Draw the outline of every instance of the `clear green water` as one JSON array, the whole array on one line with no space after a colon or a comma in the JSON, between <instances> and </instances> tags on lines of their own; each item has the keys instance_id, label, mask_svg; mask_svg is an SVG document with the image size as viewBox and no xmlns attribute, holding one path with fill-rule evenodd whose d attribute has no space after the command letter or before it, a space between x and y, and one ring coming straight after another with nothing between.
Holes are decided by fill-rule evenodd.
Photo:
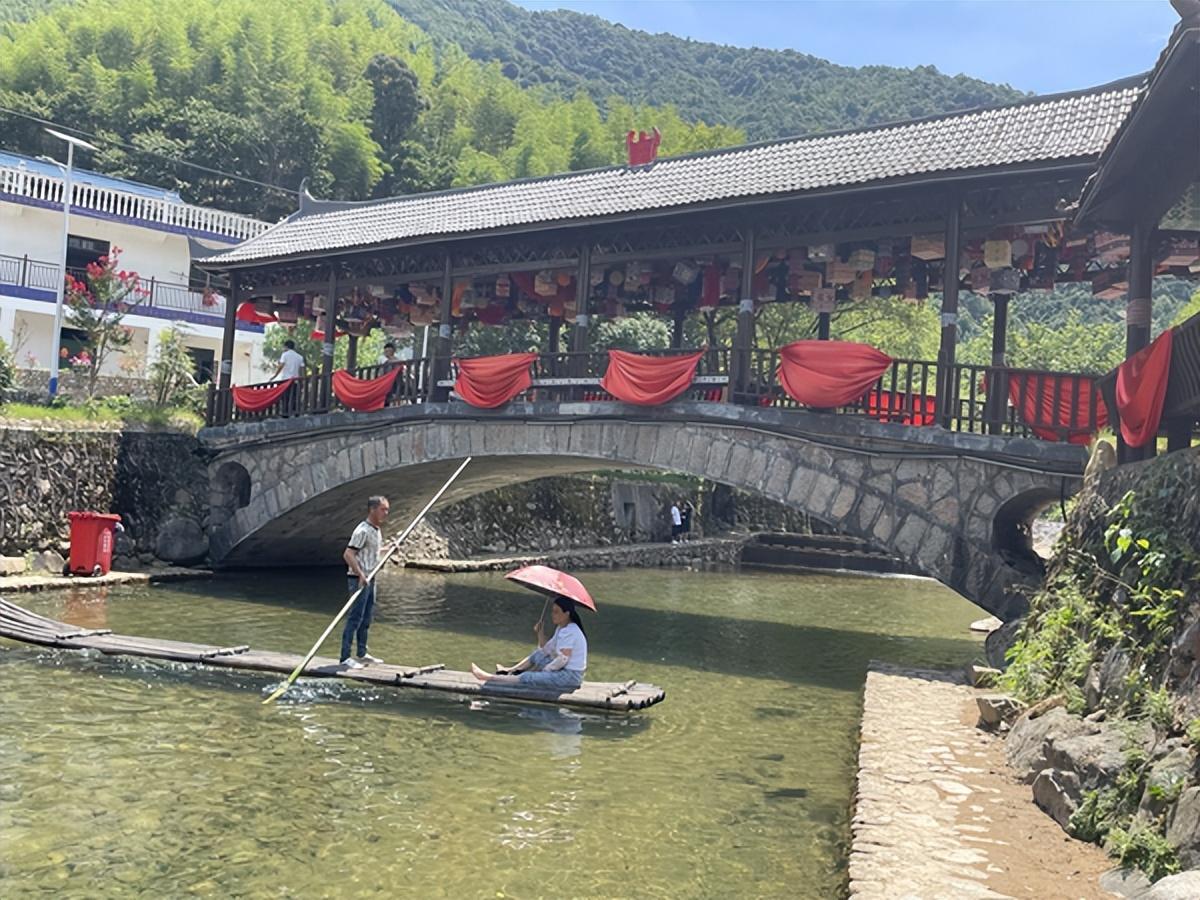
<instances>
[{"instance_id":1,"label":"clear green water","mask_svg":"<svg viewBox=\"0 0 1200 900\"><path fill-rule=\"evenodd\" d=\"M259 701L278 678L5 645L0 650L0 893L6 896L433 897L832 897L841 896L863 675L869 658L935 665L960 663L980 651L965 627L980 611L931 581L650 570L583 574L602 611L588 620L591 678L648 680L667 688L666 703L630 717L582 716L564 711L311 682L292 701L265 708ZM160 637L303 651L340 604L341 577L306 573L23 597L32 609L86 626ZM513 660L525 652L541 600L491 575L449 577L405 574L384 581L370 649L389 660L456 667Z\"/></svg>"}]
</instances>

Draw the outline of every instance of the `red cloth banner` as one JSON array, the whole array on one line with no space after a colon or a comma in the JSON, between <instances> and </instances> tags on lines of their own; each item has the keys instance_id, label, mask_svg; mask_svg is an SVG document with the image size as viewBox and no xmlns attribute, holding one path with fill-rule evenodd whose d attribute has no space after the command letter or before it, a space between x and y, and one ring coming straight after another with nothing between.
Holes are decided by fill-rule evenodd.
<instances>
[{"instance_id":1,"label":"red cloth banner","mask_svg":"<svg viewBox=\"0 0 1200 900\"><path fill-rule=\"evenodd\" d=\"M293 378L271 386L260 387L256 386L246 387L235 387L231 389L235 406L239 409L248 412L261 412L280 400L288 389L297 381Z\"/></svg>"},{"instance_id":2,"label":"red cloth banner","mask_svg":"<svg viewBox=\"0 0 1200 900\"><path fill-rule=\"evenodd\" d=\"M607 370L600 383L602 388L618 400L636 405L657 405L669 402L691 387L698 361L704 354L703 350L683 355L649 356L618 350L609 350L609 362Z\"/></svg>"},{"instance_id":3,"label":"red cloth banner","mask_svg":"<svg viewBox=\"0 0 1200 900\"><path fill-rule=\"evenodd\" d=\"M890 367L892 358L878 349L864 344L840 341L803 340L780 348L779 382L789 396L798 403L815 408L835 408L858 401Z\"/></svg>"},{"instance_id":4,"label":"red cloth banner","mask_svg":"<svg viewBox=\"0 0 1200 900\"><path fill-rule=\"evenodd\" d=\"M1170 369L1173 343L1173 330L1168 329L1150 344L1133 355L1118 367L1115 393L1122 437L1130 447L1142 447L1155 439L1158 432Z\"/></svg>"},{"instance_id":5,"label":"red cloth banner","mask_svg":"<svg viewBox=\"0 0 1200 900\"><path fill-rule=\"evenodd\" d=\"M530 388L532 381L530 367L537 358L537 353L523 353L462 359L456 360L458 374L454 387L455 392L467 403L478 408L495 408L503 405Z\"/></svg>"},{"instance_id":6,"label":"red cloth banner","mask_svg":"<svg viewBox=\"0 0 1200 900\"><path fill-rule=\"evenodd\" d=\"M899 392L880 390L871 390L866 397L866 411L868 415L881 421L920 426L931 425L936 422L936 397L922 394L907 394Z\"/></svg>"},{"instance_id":7,"label":"red cloth banner","mask_svg":"<svg viewBox=\"0 0 1200 900\"><path fill-rule=\"evenodd\" d=\"M1012 372L1008 374L1010 399L1020 418L1039 438L1050 441L1066 441L1073 444L1088 444L1095 432L1108 425L1108 412L1092 378L1085 376L1062 377L1056 381L1053 376L1027 372ZM1071 409L1076 383L1078 383L1078 405L1073 414ZM1095 425L1090 425L1093 407L1095 408Z\"/></svg>"},{"instance_id":8,"label":"red cloth banner","mask_svg":"<svg viewBox=\"0 0 1200 900\"><path fill-rule=\"evenodd\" d=\"M261 324L276 323L278 320L274 314L266 314L258 312L253 302L246 301L238 305L235 314L237 320L253 324Z\"/></svg>"},{"instance_id":9,"label":"red cloth banner","mask_svg":"<svg viewBox=\"0 0 1200 900\"><path fill-rule=\"evenodd\" d=\"M332 388L339 401L348 408L367 412L380 410L384 407L386 399L392 389L395 380L402 370L402 366L397 366L386 373L373 379L361 379L354 376L347 370L336 370L332 376Z\"/></svg>"}]
</instances>

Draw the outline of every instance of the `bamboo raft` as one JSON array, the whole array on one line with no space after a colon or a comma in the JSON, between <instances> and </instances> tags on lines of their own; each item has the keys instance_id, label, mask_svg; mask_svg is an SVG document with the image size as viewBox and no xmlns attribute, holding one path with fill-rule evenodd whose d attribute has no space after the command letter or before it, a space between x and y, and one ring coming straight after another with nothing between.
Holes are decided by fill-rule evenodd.
<instances>
[{"instance_id":1,"label":"bamboo raft","mask_svg":"<svg viewBox=\"0 0 1200 900\"><path fill-rule=\"evenodd\" d=\"M0 598L0 637L36 645L75 650L92 649L108 655L148 657L234 669L290 674L303 659L302 655L252 649L249 645L216 646L115 634L106 629L85 629L41 616ZM384 686L448 692L461 695L477 695L491 699L546 703L576 708L624 711L643 709L665 700L664 689L640 682L586 682L577 690L565 693L500 685L484 686L468 672L449 670L442 665L411 666L374 664L351 670L342 669L334 659L315 657L302 673L309 677L336 678Z\"/></svg>"}]
</instances>

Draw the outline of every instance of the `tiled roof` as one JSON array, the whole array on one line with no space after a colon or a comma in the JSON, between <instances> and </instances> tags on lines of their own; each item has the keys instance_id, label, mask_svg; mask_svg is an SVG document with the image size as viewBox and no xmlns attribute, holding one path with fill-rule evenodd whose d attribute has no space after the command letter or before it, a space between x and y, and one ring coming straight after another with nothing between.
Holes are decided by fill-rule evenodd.
<instances>
[{"instance_id":1,"label":"tiled roof","mask_svg":"<svg viewBox=\"0 0 1200 900\"><path fill-rule=\"evenodd\" d=\"M762 143L659 160L652 165L634 168L623 166L378 201L294 215L255 238L209 260L214 265L243 263L405 242L417 243L442 237L587 220L644 212L941 174L1096 156L1104 149L1138 95L1140 79L1129 79L1089 90L1031 100L1008 106L963 112L845 132Z\"/></svg>"}]
</instances>

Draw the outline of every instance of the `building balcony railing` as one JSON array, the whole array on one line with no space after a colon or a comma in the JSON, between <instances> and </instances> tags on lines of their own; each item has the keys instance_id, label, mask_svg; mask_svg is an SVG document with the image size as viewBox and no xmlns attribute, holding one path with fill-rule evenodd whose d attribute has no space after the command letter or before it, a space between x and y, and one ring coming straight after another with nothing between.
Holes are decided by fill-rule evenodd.
<instances>
[{"instance_id":1,"label":"building balcony railing","mask_svg":"<svg viewBox=\"0 0 1200 900\"><path fill-rule=\"evenodd\" d=\"M213 324L221 324L225 310L225 297L214 291L204 291L185 284L158 281L153 278L142 281L142 286L149 292L138 308L146 307L161 310L187 313L214 318ZM61 264L20 257L0 255L0 290L7 286L54 293L57 289ZM82 270L70 269L70 273L80 280L84 279L86 273Z\"/></svg>"},{"instance_id":2,"label":"building balcony railing","mask_svg":"<svg viewBox=\"0 0 1200 900\"><path fill-rule=\"evenodd\" d=\"M97 212L106 215L192 232L225 237L239 242L259 235L269 227L267 223L239 214L185 203L165 193L162 198L75 182L72 189L71 208ZM62 206L65 179L27 170L18 166L0 166L0 195L10 195L39 203Z\"/></svg>"}]
</instances>

